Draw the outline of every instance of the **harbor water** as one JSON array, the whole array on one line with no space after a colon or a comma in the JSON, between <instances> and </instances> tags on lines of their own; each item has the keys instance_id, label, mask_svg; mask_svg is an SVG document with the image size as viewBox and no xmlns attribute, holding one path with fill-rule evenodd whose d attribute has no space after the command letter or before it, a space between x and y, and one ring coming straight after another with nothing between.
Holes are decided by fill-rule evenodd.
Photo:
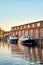
<instances>
[{"instance_id":1,"label":"harbor water","mask_svg":"<svg viewBox=\"0 0 43 65\"><path fill-rule=\"evenodd\" d=\"M0 65L43 65L43 49L41 48L36 47L34 48L31 47L31 48L27 46L19 45L10 44L10 43L4 41L0 41Z\"/></svg>"}]
</instances>

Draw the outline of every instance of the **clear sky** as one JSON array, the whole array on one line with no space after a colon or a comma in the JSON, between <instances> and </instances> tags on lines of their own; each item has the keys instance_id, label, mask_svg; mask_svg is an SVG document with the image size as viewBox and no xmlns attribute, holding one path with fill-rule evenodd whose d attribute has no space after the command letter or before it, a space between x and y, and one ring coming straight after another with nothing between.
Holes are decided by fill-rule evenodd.
<instances>
[{"instance_id":1,"label":"clear sky","mask_svg":"<svg viewBox=\"0 0 43 65\"><path fill-rule=\"evenodd\" d=\"M34 22L39 20L43 20L43 0L0 0L0 27L6 31L10 30L11 27L14 26L23 24L28 23Z\"/></svg>"}]
</instances>

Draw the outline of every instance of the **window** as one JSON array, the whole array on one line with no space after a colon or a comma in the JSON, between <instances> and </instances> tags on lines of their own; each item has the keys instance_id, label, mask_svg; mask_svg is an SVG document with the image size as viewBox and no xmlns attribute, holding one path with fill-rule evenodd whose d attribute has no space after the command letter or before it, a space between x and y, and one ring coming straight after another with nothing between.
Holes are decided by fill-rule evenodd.
<instances>
[{"instance_id":1,"label":"window","mask_svg":"<svg viewBox=\"0 0 43 65\"><path fill-rule=\"evenodd\" d=\"M16 35L18 35L18 32L16 30Z\"/></svg>"},{"instance_id":2,"label":"window","mask_svg":"<svg viewBox=\"0 0 43 65\"><path fill-rule=\"evenodd\" d=\"M30 30L30 36L33 36L33 30Z\"/></svg>"},{"instance_id":3,"label":"window","mask_svg":"<svg viewBox=\"0 0 43 65\"><path fill-rule=\"evenodd\" d=\"M30 25L28 25L28 28L30 28Z\"/></svg>"},{"instance_id":4,"label":"window","mask_svg":"<svg viewBox=\"0 0 43 65\"><path fill-rule=\"evenodd\" d=\"M22 35L24 35L24 30L22 30Z\"/></svg>"},{"instance_id":5,"label":"window","mask_svg":"<svg viewBox=\"0 0 43 65\"><path fill-rule=\"evenodd\" d=\"M32 24L32 27L34 27L34 24Z\"/></svg>"},{"instance_id":6,"label":"window","mask_svg":"<svg viewBox=\"0 0 43 65\"><path fill-rule=\"evenodd\" d=\"M25 30L25 34L28 35L28 30Z\"/></svg>"},{"instance_id":7,"label":"window","mask_svg":"<svg viewBox=\"0 0 43 65\"><path fill-rule=\"evenodd\" d=\"M22 26L19 28L22 29Z\"/></svg>"},{"instance_id":8,"label":"window","mask_svg":"<svg viewBox=\"0 0 43 65\"><path fill-rule=\"evenodd\" d=\"M16 31L16 28L15 29Z\"/></svg>"},{"instance_id":9,"label":"window","mask_svg":"<svg viewBox=\"0 0 43 65\"><path fill-rule=\"evenodd\" d=\"M39 37L39 29L36 29L35 32L35 37Z\"/></svg>"},{"instance_id":10,"label":"window","mask_svg":"<svg viewBox=\"0 0 43 65\"><path fill-rule=\"evenodd\" d=\"M18 36L21 37L21 31L19 31Z\"/></svg>"},{"instance_id":11,"label":"window","mask_svg":"<svg viewBox=\"0 0 43 65\"><path fill-rule=\"evenodd\" d=\"M40 26L40 23L37 23L37 26Z\"/></svg>"},{"instance_id":12,"label":"window","mask_svg":"<svg viewBox=\"0 0 43 65\"><path fill-rule=\"evenodd\" d=\"M12 35L13 36L15 36L16 35L14 31Z\"/></svg>"},{"instance_id":13,"label":"window","mask_svg":"<svg viewBox=\"0 0 43 65\"><path fill-rule=\"evenodd\" d=\"M26 26L23 27L26 28Z\"/></svg>"},{"instance_id":14,"label":"window","mask_svg":"<svg viewBox=\"0 0 43 65\"><path fill-rule=\"evenodd\" d=\"M21 33L21 31L19 31L19 36Z\"/></svg>"},{"instance_id":15,"label":"window","mask_svg":"<svg viewBox=\"0 0 43 65\"><path fill-rule=\"evenodd\" d=\"M19 27L16 28L19 30Z\"/></svg>"}]
</instances>

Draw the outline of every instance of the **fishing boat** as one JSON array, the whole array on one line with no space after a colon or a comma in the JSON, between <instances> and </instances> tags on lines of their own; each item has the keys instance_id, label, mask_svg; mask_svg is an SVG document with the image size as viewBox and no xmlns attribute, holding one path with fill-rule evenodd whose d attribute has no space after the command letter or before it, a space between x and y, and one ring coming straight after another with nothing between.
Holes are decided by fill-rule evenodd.
<instances>
[{"instance_id":1,"label":"fishing boat","mask_svg":"<svg viewBox=\"0 0 43 65\"><path fill-rule=\"evenodd\" d=\"M12 37L9 39L9 43L13 44L17 44L18 42L18 37Z\"/></svg>"},{"instance_id":2,"label":"fishing boat","mask_svg":"<svg viewBox=\"0 0 43 65\"><path fill-rule=\"evenodd\" d=\"M32 36L24 35L20 38L18 39L21 40L23 45L30 46L34 47L34 45L35 47L37 43L35 43L35 40Z\"/></svg>"}]
</instances>

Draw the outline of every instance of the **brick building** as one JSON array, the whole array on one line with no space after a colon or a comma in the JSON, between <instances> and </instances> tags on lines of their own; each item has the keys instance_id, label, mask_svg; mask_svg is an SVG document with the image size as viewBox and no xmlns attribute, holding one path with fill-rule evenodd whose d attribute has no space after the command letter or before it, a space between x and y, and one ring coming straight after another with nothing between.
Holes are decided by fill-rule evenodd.
<instances>
[{"instance_id":1,"label":"brick building","mask_svg":"<svg viewBox=\"0 0 43 65\"><path fill-rule=\"evenodd\" d=\"M35 36L39 37L43 36L43 19L42 21L32 22L34 23L29 23L21 25L15 26L11 28L11 31L14 36L17 35L20 37L21 36L25 34L32 35L30 36L37 37Z\"/></svg>"}]
</instances>

